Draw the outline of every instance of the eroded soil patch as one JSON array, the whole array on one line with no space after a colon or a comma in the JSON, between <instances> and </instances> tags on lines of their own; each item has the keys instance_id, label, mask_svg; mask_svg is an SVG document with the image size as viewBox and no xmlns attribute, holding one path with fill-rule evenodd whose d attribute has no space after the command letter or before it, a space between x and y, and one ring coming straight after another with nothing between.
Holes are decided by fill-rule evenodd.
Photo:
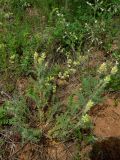
<instances>
[{"instance_id":1,"label":"eroded soil patch","mask_svg":"<svg viewBox=\"0 0 120 160\"><path fill-rule=\"evenodd\" d=\"M92 116L92 119L94 124L94 128L93 132L95 136L104 138L109 137L119 137L120 135L120 99L116 99L116 97L107 97L107 98L103 104L95 107L91 112Z\"/></svg>"}]
</instances>

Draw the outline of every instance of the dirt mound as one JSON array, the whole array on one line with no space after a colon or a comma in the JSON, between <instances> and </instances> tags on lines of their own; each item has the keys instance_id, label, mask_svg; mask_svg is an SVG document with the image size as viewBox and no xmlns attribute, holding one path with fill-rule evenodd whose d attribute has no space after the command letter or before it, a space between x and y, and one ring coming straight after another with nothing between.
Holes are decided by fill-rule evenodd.
<instances>
[{"instance_id":1,"label":"dirt mound","mask_svg":"<svg viewBox=\"0 0 120 160\"><path fill-rule=\"evenodd\" d=\"M119 100L114 97L110 98L107 98L104 104L100 106L97 106L91 111L93 123L94 123L94 131L93 131L96 136L99 137L103 138L110 137L119 137L120 135L120 98Z\"/></svg>"},{"instance_id":2,"label":"dirt mound","mask_svg":"<svg viewBox=\"0 0 120 160\"><path fill-rule=\"evenodd\" d=\"M93 132L96 137L98 137L98 141L97 141L93 144L92 149L90 153L90 160L120 160L120 95L118 94L117 94L113 96L107 95L104 102L100 105L93 108L90 112L94 126ZM101 139L103 140L100 140Z\"/></svg>"}]
</instances>

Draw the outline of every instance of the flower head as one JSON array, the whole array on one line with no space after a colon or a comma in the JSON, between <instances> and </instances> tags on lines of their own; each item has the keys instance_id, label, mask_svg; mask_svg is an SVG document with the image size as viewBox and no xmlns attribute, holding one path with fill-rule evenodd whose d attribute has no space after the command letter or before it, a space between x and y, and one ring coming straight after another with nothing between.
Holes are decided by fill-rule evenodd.
<instances>
[{"instance_id":1,"label":"flower head","mask_svg":"<svg viewBox=\"0 0 120 160\"><path fill-rule=\"evenodd\" d=\"M37 60L38 58L38 53L36 51L34 54L34 60Z\"/></svg>"},{"instance_id":2,"label":"flower head","mask_svg":"<svg viewBox=\"0 0 120 160\"><path fill-rule=\"evenodd\" d=\"M105 73L107 71L107 67L106 63L102 63L98 70L99 73L102 74L100 73Z\"/></svg>"},{"instance_id":3,"label":"flower head","mask_svg":"<svg viewBox=\"0 0 120 160\"><path fill-rule=\"evenodd\" d=\"M112 69L111 72L112 75L116 74L118 70L118 68L116 64Z\"/></svg>"},{"instance_id":4,"label":"flower head","mask_svg":"<svg viewBox=\"0 0 120 160\"><path fill-rule=\"evenodd\" d=\"M104 80L105 83L109 83L111 79L111 76L109 75L105 77Z\"/></svg>"},{"instance_id":5,"label":"flower head","mask_svg":"<svg viewBox=\"0 0 120 160\"><path fill-rule=\"evenodd\" d=\"M88 114L86 114L82 116L81 121L84 123L89 123L90 122L90 118Z\"/></svg>"},{"instance_id":6,"label":"flower head","mask_svg":"<svg viewBox=\"0 0 120 160\"><path fill-rule=\"evenodd\" d=\"M94 102L91 100L90 99L86 105L84 113L85 111L85 113L89 111L91 108L92 106L93 108Z\"/></svg>"},{"instance_id":7,"label":"flower head","mask_svg":"<svg viewBox=\"0 0 120 160\"><path fill-rule=\"evenodd\" d=\"M42 53L41 58L44 59L46 58L46 53L44 53L46 52Z\"/></svg>"},{"instance_id":8,"label":"flower head","mask_svg":"<svg viewBox=\"0 0 120 160\"><path fill-rule=\"evenodd\" d=\"M15 58L15 54L14 54L9 58L12 60L16 59Z\"/></svg>"}]
</instances>

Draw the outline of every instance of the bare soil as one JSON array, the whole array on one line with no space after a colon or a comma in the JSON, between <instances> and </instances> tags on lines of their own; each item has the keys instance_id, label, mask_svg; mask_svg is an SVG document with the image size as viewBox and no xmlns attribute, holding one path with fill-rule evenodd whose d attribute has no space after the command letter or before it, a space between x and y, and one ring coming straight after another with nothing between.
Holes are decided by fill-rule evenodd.
<instances>
[{"instance_id":1,"label":"bare soil","mask_svg":"<svg viewBox=\"0 0 120 160\"><path fill-rule=\"evenodd\" d=\"M110 97L106 97L105 102L102 104L98 106L95 106L93 110L91 111L93 123L94 123L94 128L93 132L95 136L103 138L110 137L119 137L120 135L120 98L115 97L117 96L114 96Z\"/></svg>"},{"instance_id":2,"label":"bare soil","mask_svg":"<svg viewBox=\"0 0 120 160\"><path fill-rule=\"evenodd\" d=\"M91 114L94 125L93 133L98 139L98 141L92 146L92 150L90 153L90 159L93 160L120 160L120 97L117 93L117 95L111 96L107 96L104 103L98 106L97 106L93 109L92 109L90 114Z\"/></svg>"}]
</instances>

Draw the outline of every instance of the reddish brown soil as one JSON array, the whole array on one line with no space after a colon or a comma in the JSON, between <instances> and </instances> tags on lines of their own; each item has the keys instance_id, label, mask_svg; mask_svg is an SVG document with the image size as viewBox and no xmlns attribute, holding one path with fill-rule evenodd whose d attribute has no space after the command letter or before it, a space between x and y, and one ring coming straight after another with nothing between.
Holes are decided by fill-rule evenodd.
<instances>
[{"instance_id":1,"label":"reddish brown soil","mask_svg":"<svg viewBox=\"0 0 120 160\"><path fill-rule=\"evenodd\" d=\"M98 140L92 147L92 149L90 153L89 151L90 156L90 160L120 160L120 97L118 94L113 96L106 96L105 101L100 105L93 108L90 113L92 118L93 124L94 122L94 127L93 131L94 135L98 138Z\"/></svg>"},{"instance_id":2,"label":"reddish brown soil","mask_svg":"<svg viewBox=\"0 0 120 160\"><path fill-rule=\"evenodd\" d=\"M110 137L119 137L120 135L120 99L117 99L116 101L116 97L107 97L107 98L103 104L99 106L97 106L91 111L93 123L94 123L94 131L93 131L96 136L99 137L103 138Z\"/></svg>"}]
</instances>

